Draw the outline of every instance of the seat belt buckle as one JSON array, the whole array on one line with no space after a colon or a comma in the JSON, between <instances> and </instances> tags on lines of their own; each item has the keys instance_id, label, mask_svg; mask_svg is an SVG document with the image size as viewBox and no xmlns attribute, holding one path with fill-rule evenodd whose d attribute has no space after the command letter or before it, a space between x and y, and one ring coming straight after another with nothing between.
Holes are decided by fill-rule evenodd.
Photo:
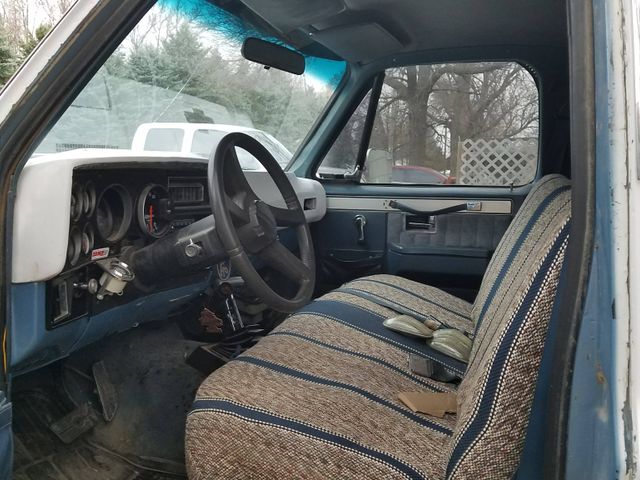
<instances>
[{"instance_id":1,"label":"seat belt buckle","mask_svg":"<svg viewBox=\"0 0 640 480\"><path fill-rule=\"evenodd\" d=\"M443 365L428 358L415 354L409 354L409 367L411 372L422 377L430 378L436 381L448 383L460 381L459 376L447 370Z\"/></svg>"},{"instance_id":2,"label":"seat belt buckle","mask_svg":"<svg viewBox=\"0 0 640 480\"><path fill-rule=\"evenodd\" d=\"M453 329L439 329L433 332L432 338L427 340L427 344L432 348L437 351L451 357L464 363L468 363L470 357L473 344L472 340L459 330Z\"/></svg>"},{"instance_id":3,"label":"seat belt buckle","mask_svg":"<svg viewBox=\"0 0 640 480\"><path fill-rule=\"evenodd\" d=\"M383 325L387 328L398 333L418 338L428 339L432 337L434 333L434 330L421 321L408 315L401 315L384 320Z\"/></svg>"}]
</instances>

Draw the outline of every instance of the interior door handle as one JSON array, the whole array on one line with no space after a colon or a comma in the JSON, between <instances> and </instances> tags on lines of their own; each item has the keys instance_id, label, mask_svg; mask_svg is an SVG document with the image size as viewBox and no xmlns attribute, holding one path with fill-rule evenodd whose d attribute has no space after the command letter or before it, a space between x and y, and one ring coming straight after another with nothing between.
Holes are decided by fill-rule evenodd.
<instances>
[{"instance_id":1,"label":"interior door handle","mask_svg":"<svg viewBox=\"0 0 640 480\"><path fill-rule=\"evenodd\" d=\"M353 221L356 227L357 233L357 243L361 244L365 242L365 228L367 221L364 215L359 214L354 217Z\"/></svg>"}]
</instances>

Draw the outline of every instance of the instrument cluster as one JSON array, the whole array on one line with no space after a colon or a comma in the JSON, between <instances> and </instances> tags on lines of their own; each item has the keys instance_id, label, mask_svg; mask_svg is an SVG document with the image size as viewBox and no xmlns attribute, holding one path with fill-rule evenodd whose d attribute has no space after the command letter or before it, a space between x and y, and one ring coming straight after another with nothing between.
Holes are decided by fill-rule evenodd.
<instances>
[{"instance_id":1,"label":"instrument cluster","mask_svg":"<svg viewBox=\"0 0 640 480\"><path fill-rule=\"evenodd\" d=\"M210 214L207 186L206 170L185 171L184 167L174 172L166 169L144 168L139 167L129 168L119 166L119 168L97 168L77 169L74 173L70 204L70 227L65 270L71 270L118 253L128 245L142 246L162 237L175 230L186 226Z\"/></svg>"}]
</instances>

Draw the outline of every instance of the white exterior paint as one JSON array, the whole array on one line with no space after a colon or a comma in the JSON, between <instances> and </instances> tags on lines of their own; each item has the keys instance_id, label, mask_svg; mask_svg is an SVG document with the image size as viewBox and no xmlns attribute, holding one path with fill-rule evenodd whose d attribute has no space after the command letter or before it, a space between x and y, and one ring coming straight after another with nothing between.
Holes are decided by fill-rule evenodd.
<instances>
[{"instance_id":1,"label":"white exterior paint","mask_svg":"<svg viewBox=\"0 0 640 480\"><path fill-rule=\"evenodd\" d=\"M610 90L612 149L612 184L614 208L614 242L615 294L616 314L618 318L615 341L617 371L616 386L616 410L621 417L618 439L621 467L625 465L631 466L631 470L625 472L626 478L638 478L637 464L640 459L640 444L637 433L640 427L640 181L640 134L640 3L636 0L609 0L609 6L616 12L615 21L608 26L613 52L621 52L612 56L613 84ZM625 444L625 429L628 437Z\"/></svg>"},{"instance_id":2,"label":"white exterior paint","mask_svg":"<svg viewBox=\"0 0 640 480\"><path fill-rule=\"evenodd\" d=\"M612 284L615 306L614 353L615 357L614 406L616 429L616 455L622 478L637 478L637 462L640 456L637 432L640 425L640 321L640 199L640 182L638 178L638 102L640 98L640 66L638 59L640 48L638 15L640 7L635 0L608 0L606 4L608 47L612 53L607 55L608 81L608 125L598 127L609 129L609 156L610 190L612 206Z\"/></svg>"}]
</instances>

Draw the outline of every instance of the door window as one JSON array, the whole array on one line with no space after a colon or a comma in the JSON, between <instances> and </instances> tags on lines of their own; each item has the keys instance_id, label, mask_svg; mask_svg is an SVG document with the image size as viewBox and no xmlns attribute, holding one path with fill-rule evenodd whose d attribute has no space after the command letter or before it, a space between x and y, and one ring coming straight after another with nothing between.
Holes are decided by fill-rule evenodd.
<instances>
[{"instance_id":1,"label":"door window","mask_svg":"<svg viewBox=\"0 0 640 480\"><path fill-rule=\"evenodd\" d=\"M538 90L530 73L520 64L513 62L422 65L392 68L386 71L375 114L360 181L364 183L397 184L450 184L488 186L515 186L531 183L536 176L538 163L539 110ZM335 144L319 170L321 176L329 165L335 170L340 167L345 171L354 170L353 154L335 158ZM356 129L364 123L357 120L363 114L356 109L356 121L350 121L336 143L345 138L357 137Z\"/></svg>"}]
</instances>

